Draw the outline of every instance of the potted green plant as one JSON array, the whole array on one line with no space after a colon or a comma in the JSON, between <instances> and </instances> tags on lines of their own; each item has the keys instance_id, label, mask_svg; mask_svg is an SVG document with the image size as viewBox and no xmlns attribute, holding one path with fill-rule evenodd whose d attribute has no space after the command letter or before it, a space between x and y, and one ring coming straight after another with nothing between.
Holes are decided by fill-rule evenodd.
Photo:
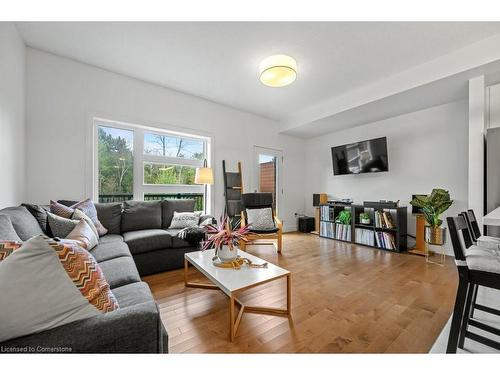
<instances>
[{"instance_id":1,"label":"potted green plant","mask_svg":"<svg viewBox=\"0 0 500 375\"><path fill-rule=\"evenodd\" d=\"M422 209L427 225L425 228L425 239L427 243L438 245L444 245L445 230L441 227L442 221L440 215L446 211L451 206L453 202L450 198L449 192L443 189L434 188L429 196L416 196L410 203L411 205Z\"/></svg>"},{"instance_id":2,"label":"potted green plant","mask_svg":"<svg viewBox=\"0 0 500 375\"><path fill-rule=\"evenodd\" d=\"M351 211L349 210L341 210L336 219L336 222L339 223L346 225L350 225L351 221Z\"/></svg>"},{"instance_id":3,"label":"potted green plant","mask_svg":"<svg viewBox=\"0 0 500 375\"><path fill-rule=\"evenodd\" d=\"M359 214L359 219L361 224L369 225L370 223L370 215L368 213L364 212L363 212Z\"/></svg>"}]
</instances>

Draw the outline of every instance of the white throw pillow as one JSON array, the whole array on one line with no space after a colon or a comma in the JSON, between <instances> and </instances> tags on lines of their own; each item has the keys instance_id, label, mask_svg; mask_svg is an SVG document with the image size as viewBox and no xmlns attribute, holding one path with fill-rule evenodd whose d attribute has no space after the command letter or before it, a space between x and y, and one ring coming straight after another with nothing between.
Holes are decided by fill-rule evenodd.
<instances>
[{"instance_id":1,"label":"white throw pillow","mask_svg":"<svg viewBox=\"0 0 500 375\"><path fill-rule=\"evenodd\" d=\"M92 221L91 218L82 211L79 209L75 209L74 213L72 215L71 219L73 220L77 220L84 219L87 223L88 225L94 233L98 240L99 234L97 229L95 225Z\"/></svg>"},{"instance_id":2,"label":"white throw pillow","mask_svg":"<svg viewBox=\"0 0 500 375\"><path fill-rule=\"evenodd\" d=\"M81 246L88 250L92 249L98 245L98 240L97 233L93 231L89 224L86 220L82 218L72 231L67 235L66 239L72 240L76 240L77 242L81 242Z\"/></svg>"},{"instance_id":3,"label":"white throw pillow","mask_svg":"<svg viewBox=\"0 0 500 375\"><path fill-rule=\"evenodd\" d=\"M190 227L198 226L200 218L200 212L178 212L174 211L174 213L169 229L182 229Z\"/></svg>"},{"instance_id":4,"label":"white throw pillow","mask_svg":"<svg viewBox=\"0 0 500 375\"><path fill-rule=\"evenodd\" d=\"M246 209L247 217L247 221L250 225L250 229L261 230L267 230L275 228L275 222L274 222L272 209L269 206L268 208L252 209Z\"/></svg>"}]
</instances>

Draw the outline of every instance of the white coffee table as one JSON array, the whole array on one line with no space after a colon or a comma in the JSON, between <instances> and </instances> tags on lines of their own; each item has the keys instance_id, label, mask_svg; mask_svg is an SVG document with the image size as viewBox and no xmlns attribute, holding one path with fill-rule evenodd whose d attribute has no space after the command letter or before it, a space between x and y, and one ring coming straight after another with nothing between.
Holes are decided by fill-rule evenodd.
<instances>
[{"instance_id":1,"label":"white coffee table","mask_svg":"<svg viewBox=\"0 0 500 375\"><path fill-rule=\"evenodd\" d=\"M268 262L267 268L253 268L243 265L240 269L222 268L218 267L213 264L214 250L200 251L186 253L184 257L184 274L186 287L192 287L210 289L219 289L229 297L229 314L230 318L229 331L230 340L233 341L242 318L243 312L253 313L290 316L291 308L291 272ZM278 279L283 277L287 277L287 304L286 309L274 308L275 307L248 306L244 305L238 298L238 294L253 287ZM188 281L188 268L190 263L192 265L212 282L212 284L204 283L196 283ZM255 264L261 264L266 262L266 261L243 251L239 250L238 255L249 260ZM240 310L235 318L235 303L239 304Z\"/></svg>"}]
</instances>

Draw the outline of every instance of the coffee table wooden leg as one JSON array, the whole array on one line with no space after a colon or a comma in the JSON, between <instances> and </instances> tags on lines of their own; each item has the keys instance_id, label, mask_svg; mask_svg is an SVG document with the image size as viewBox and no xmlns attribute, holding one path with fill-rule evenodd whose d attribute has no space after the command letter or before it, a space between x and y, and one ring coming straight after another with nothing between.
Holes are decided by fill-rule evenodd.
<instances>
[{"instance_id":1,"label":"coffee table wooden leg","mask_svg":"<svg viewBox=\"0 0 500 375\"><path fill-rule=\"evenodd\" d=\"M234 322L235 316L235 301L234 296L231 295L229 299L229 311L230 325L229 323L230 341L234 341L235 333L235 320Z\"/></svg>"},{"instance_id":2,"label":"coffee table wooden leg","mask_svg":"<svg viewBox=\"0 0 500 375\"><path fill-rule=\"evenodd\" d=\"M188 263L187 259L184 259L184 278L185 284L187 287L188 283L187 275L188 271Z\"/></svg>"},{"instance_id":3,"label":"coffee table wooden leg","mask_svg":"<svg viewBox=\"0 0 500 375\"><path fill-rule=\"evenodd\" d=\"M287 277L287 312L289 316L291 313L291 274L288 274Z\"/></svg>"}]
</instances>

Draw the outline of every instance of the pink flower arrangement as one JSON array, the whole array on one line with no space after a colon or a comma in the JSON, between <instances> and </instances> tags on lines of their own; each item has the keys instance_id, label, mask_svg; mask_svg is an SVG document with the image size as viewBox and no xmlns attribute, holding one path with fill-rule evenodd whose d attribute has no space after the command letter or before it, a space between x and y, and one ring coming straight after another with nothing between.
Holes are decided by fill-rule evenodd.
<instances>
[{"instance_id":1,"label":"pink flower arrangement","mask_svg":"<svg viewBox=\"0 0 500 375\"><path fill-rule=\"evenodd\" d=\"M217 225L211 224L205 226L207 230L208 239L202 242L201 250L206 250L211 248L215 248L216 252L225 245L232 251L234 247L239 245L238 244L242 241L248 242L246 235L250 233L249 225L246 225L233 230L230 218L226 215L222 217Z\"/></svg>"}]
</instances>

